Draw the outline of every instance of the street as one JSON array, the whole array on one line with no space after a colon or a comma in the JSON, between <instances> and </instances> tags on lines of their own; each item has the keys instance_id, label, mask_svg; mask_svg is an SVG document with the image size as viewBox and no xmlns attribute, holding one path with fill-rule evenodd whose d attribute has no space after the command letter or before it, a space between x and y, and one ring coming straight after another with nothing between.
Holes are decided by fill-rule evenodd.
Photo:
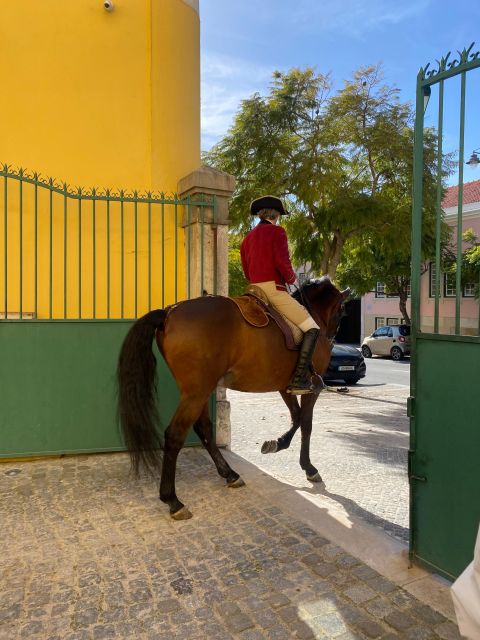
<instances>
[{"instance_id":1,"label":"street","mask_svg":"<svg viewBox=\"0 0 480 640\"><path fill-rule=\"evenodd\" d=\"M410 381L410 358L408 357L400 361L394 361L390 358L384 358L379 356L365 359L367 370L365 378L361 379L357 386L366 386L386 384L395 384L409 387Z\"/></svg>"}]
</instances>

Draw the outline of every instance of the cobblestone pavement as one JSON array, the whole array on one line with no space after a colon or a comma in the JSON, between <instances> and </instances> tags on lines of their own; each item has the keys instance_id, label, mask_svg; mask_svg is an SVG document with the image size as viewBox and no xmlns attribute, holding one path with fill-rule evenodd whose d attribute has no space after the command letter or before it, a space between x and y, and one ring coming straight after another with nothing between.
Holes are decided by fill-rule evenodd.
<instances>
[{"instance_id":1,"label":"cobblestone pavement","mask_svg":"<svg viewBox=\"0 0 480 640\"><path fill-rule=\"evenodd\" d=\"M265 477L263 488L254 478L262 472L243 473L248 485L241 489L227 489L202 449L184 450L179 457L177 489L195 515L190 521L173 522L157 498L157 482L148 478L136 480L129 476L129 461L125 454L83 456L28 462L10 462L0 465L0 639L97 640L107 638L138 639L229 640L273 640L338 638L344 640L373 638L423 640L456 640L459 636L455 625L436 611L427 606L289 514L272 499L264 499L266 487L280 482Z\"/></svg>"},{"instance_id":2,"label":"cobblestone pavement","mask_svg":"<svg viewBox=\"0 0 480 640\"><path fill-rule=\"evenodd\" d=\"M409 493L407 470L407 455L409 443L409 426L406 411L407 387L392 385L367 386L357 385L346 394L323 392L318 399L314 413L311 443L311 461L318 469L325 483L325 497L342 506L345 511L361 518L407 544L409 535L408 509ZM300 432L296 435L288 450L266 455L261 454L260 447L264 440L276 439L288 429L290 424L289 412L278 393L264 394L250 394L228 391L227 396L231 404L232 438L232 450L278 479L282 479L295 486L305 486L305 475L299 466Z\"/></svg>"}]
</instances>

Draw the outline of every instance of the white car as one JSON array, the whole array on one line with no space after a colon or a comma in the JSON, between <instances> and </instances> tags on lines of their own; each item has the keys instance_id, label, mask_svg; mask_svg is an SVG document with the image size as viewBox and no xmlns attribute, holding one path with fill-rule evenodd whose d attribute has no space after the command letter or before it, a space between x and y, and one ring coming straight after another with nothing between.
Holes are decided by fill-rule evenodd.
<instances>
[{"instance_id":1,"label":"white car","mask_svg":"<svg viewBox=\"0 0 480 640\"><path fill-rule=\"evenodd\" d=\"M410 325L400 324L402 325L382 326L376 329L373 334L365 338L362 344L361 350L364 357L369 359L373 355L390 356L394 360L400 360L406 355L410 354Z\"/></svg>"}]
</instances>

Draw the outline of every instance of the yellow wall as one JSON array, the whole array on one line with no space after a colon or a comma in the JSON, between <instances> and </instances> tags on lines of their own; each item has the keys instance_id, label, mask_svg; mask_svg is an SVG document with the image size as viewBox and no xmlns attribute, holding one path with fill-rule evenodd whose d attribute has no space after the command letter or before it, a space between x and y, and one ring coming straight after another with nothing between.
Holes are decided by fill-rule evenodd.
<instances>
[{"instance_id":1,"label":"yellow wall","mask_svg":"<svg viewBox=\"0 0 480 640\"><path fill-rule=\"evenodd\" d=\"M114 12L106 12L102 0L61 1L49 0L25 2L2 0L0 7L0 58L2 62L2 97L0 104L0 161L30 169L75 185L175 192L179 179L200 165L199 14L184 0L114 0ZM9 188L8 311L19 311L19 197ZM23 311L31 311L33 304L33 231L33 188L25 188L23 201ZM54 316L63 316L64 256L63 198L54 196L53 260L57 266L53 279ZM92 315L93 277L92 204L85 205L82 226L82 315ZM97 315L105 314L106 284L106 207L99 204L96 213L96 263ZM75 231L78 226L77 203L68 200L67 233L67 288L70 300L78 299L78 254ZM49 300L44 290L49 277L50 238L48 199L43 196L39 220L38 245L41 291L38 298ZM144 283L147 266L146 206L141 207L138 227L139 313L145 311L147 296ZM131 204L125 225L124 267L129 278L134 267L133 212ZM165 208L164 234L166 243L164 261L172 271L174 231L173 207ZM120 237L111 237L111 296L119 292ZM162 251L158 246L152 254L153 292L152 306L159 306L162 299L160 268ZM133 285L125 282L125 316L133 315ZM181 271L179 296L183 296L183 230L178 229L179 264ZM155 207L152 218L152 235L160 240L161 228L160 207ZM0 312L4 307L3 238L0 243ZM173 278L166 277L163 300L172 301ZM120 208L112 205L111 226L118 225ZM4 226L3 193L0 208L0 231ZM42 301L38 317L48 317L48 310ZM112 298L113 316L120 314L119 306ZM73 305L67 315L76 316Z\"/></svg>"}]
</instances>

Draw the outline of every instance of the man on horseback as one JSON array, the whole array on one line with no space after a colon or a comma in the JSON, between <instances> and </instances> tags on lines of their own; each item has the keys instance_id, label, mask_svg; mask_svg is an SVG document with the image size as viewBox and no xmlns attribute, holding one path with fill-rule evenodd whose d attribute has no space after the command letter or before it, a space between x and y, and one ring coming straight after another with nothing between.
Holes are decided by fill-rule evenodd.
<instances>
[{"instance_id":1,"label":"man on horseback","mask_svg":"<svg viewBox=\"0 0 480 640\"><path fill-rule=\"evenodd\" d=\"M248 281L262 289L271 304L285 317L300 328L304 335L295 372L286 392L297 395L314 392L322 390L313 384L309 374L313 355L321 329L305 308L288 293L287 286L295 283L296 275L292 267L289 254L287 236L285 230L277 224L281 215L289 215L278 197L268 195L255 199L250 206L250 213L260 218L259 224L247 234L240 247L243 271Z\"/></svg>"}]
</instances>

